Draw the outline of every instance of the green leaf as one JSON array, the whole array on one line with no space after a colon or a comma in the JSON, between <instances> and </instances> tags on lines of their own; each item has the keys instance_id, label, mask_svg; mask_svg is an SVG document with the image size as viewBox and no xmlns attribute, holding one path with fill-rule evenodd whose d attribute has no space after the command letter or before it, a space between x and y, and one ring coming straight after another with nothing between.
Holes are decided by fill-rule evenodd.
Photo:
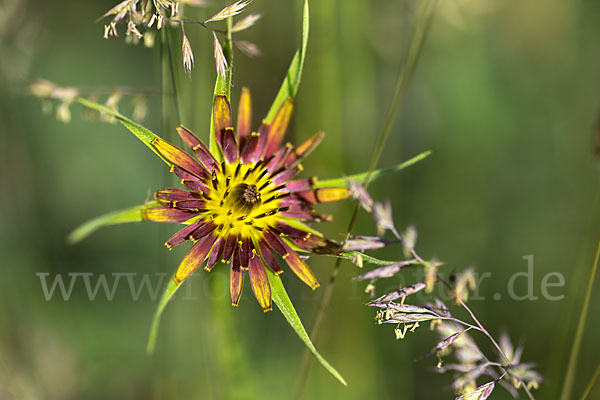
<instances>
[{"instance_id":1,"label":"green leaf","mask_svg":"<svg viewBox=\"0 0 600 400\"><path fill-rule=\"evenodd\" d=\"M153 201L144 204L116 211L99 216L82 224L69 234L67 239L68 243L73 244L81 241L101 227L106 226L131 222L143 221L143 210L161 205L157 202Z\"/></svg>"},{"instance_id":2,"label":"green leaf","mask_svg":"<svg viewBox=\"0 0 600 400\"><path fill-rule=\"evenodd\" d=\"M177 283L173 277L169 282L165 290L162 295L158 306L153 318L148 342L147 345L147 353L152 354L155 348L161 317L164 310L166 306L181 285L181 282Z\"/></svg>"},{"instance_id":3,"label":"green leaf","mask_svg":"<svg viewBox=\"0 0 600 400\"><path fill-rule=\"evenodd\" d=\"M301 78L308 41L309 31L309 11L308 0L305 0L304 5L302 35L302 41L301 46L296 52L292 60L285 78L274 101L265 118L266 123L270 123L274 118L281 106L286 101L288 97L294 99L297 93Z\"/></svg>"},{"instance_id":4,"label":"green leaf","mask_svg":"<svg viewBox=\"0 0 600 400\"><path fill-rule=\"evenodd\" d=\"M429 150L421 153L414 157L393 167L373 171L370 176L370 180L372 181L386 175L394 173L413 165L431 155L432 151ZM352 181L362 183L368 175L368 172L348 176L343 178L332 179L319 181L313 186L314 188L329 187L348 187L348 181Z\"/></svg>"},{"instance_id":5,"label":"green leaf","mask_svg":"<svg viewBox=\"0 0 600 400\"><path fill-rule=\"evenodd\" d=\"M273 300L296 333L325 369L335 377L338 381L347 386L347 384L343 377L321 356L314 346L303 326L301 321L288 296L279 276L276 275L266 268L267 271L272 293Z\"/></svg>"},{"instance_id":6,"label":"green leaf","mask_svg":"<svg viewBox=\"0 0 600 400\"><path fill-rule=\"evenodd\" d=\"M170 166L172 164L165 159L164 159L160 153L156 150L152 144L153 140L160 137L155 134L141 125L131 120L114 110L105 106L87 99L77 98L76 101L87 107L109 115L115 118L128 129L145 144L165 162Z\"/></svg>"}]
</instances>

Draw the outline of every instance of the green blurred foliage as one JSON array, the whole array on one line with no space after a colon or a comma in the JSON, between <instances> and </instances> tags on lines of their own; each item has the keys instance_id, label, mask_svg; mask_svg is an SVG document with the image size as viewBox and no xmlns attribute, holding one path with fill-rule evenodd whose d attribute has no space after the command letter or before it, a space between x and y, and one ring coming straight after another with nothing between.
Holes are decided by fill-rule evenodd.
<instances>
[{"instance_id":1,"label":"green blurred foliage","mask_svg":"<svg viewBox=\"0 0 600 400\"><path fill-rule=\"evenodd\" d=\"M45 300L37 273L64 274L78 272L103 273L172 274L185 248L168 252L162 244L175 228L142 223L105 229L83 243L67 247L65 237L78 223L105 212L141 203L155 190L174 183L159 159L120 126L83 120L80 107L72 106L73 121L66 125L41 112L38 100L23 95L28 80L38 76L64 85L160 88L160 48L126 45L121 38L104 40L102 24L92 22L114 4L110 1L20 1L10 14L11 0L1 6L0 147L0 226L3 274L0 284L0 394L16 399L287 398L304 348L278 311L262 314L247 286L239 310L229 307L226 268L197 273L166 311L156 354L150 358L143 352L155 303L146 294L133 301L127 284L120 284L111 302L102 295L90 302L80 281L69 300ZM493 335L507 329L513 339L525 343L524 361L535 362L546 377L537 398L555 398L561 385L598 230L598 167L592 148L600 104L599 2L550 0L510 1L443 0L440 4L425 48L380 165L392 165L430 148L435 154L420 164L370 186L375 198L392 200L398 227L414 224L419 229L418 253L446 261L446 273L470 265L493 275L478 289L485 301L472 301L472 306ZM290 140L296 144L318 130L327 132L326 140L305 165L308 173L330 178L365 170L386 111L418 1L314 1L311 8L311 37ZM398 343L390 326L376 326L363 285L351 280L360 271L345 262L317 347L350 383L345 389L316 364L312 368L303 398L452 398L450 377L432 373L434 360L413 362L437 342L425 326ZM257 26L239 35L260 45L263 56L251 59L238 52L235 59L233 102L236 108L241 86L248 86L253 93L255 123L266 113L300 39L301 1L254 1L248 9L264 14ZM179 56L180 37L176 30L171 31L177 87L182 103L182 122L206 139L215 73L210 35L198 26L186 28L197 61L190 80L184 73ZM581 392L600 359L598 289L596 284L575 383L576 394ZM283 279L307 327L315 314L323 289L312 292L287 272ZM534 255L534 285L538 301L510 300L506 285L513 274L526 270L525 256ZM337 240L343 237L353 205L348 203L324 208L336 215L336 221L319 228ZM551 292L566 297L558 302L541 298L541 278L550 271L563 274L568 284ZM171 139L176 131L162 129L159 98L150 98L148 128ZM316 257L309 262L322 283L327 282L334 260ZM216 3L208 9L190 10L189 18L205 19L222 6ZM374 234L374 224L361 214L355 233ZM400 248L380 252L381 258L399 258ZM515 290L523 294L527 288L522 279ZM492 398L510 398L500 388ZM600 396L597 386L588 398ZM121 110L132 112L124 100Z\"/></svg>"}]
</instances>

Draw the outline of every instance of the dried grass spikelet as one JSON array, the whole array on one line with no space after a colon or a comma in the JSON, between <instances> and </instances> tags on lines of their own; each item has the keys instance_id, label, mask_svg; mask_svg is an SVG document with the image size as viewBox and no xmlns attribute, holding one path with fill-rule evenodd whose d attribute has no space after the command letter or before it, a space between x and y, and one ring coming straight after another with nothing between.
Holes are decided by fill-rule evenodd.
<instances>
[{"instance_id":1,"label":"dried grass spikelet","mask_svg":"<svg viewBox=\"0 0 600 400\"><path fill-rule=\"evenodd\" d=\"M224 55L222 47L215 33L213 32L214 51L214 55L216 66L216 71L221 77L225 78L227 69L228 68L227 61Z\"/></svg>"},{"instance_id":2,"label":"dried grass spikelet","mask_svg":"<svg viewBox=\"0 0 600 400\"><path fill-rule=\"evenodd\" d=\"M205 23L213 22L223 20L236 15L242 12L243 10L250 2L249 0L240 0L224 8L207 20L203 21Z\"/></svg>"},{"instance_id":3,"label":"dried grass spikelet","mask_svg":"<svg viewBox=\"0 0 600 400\"><path fill-rule=\"evenodd\" d=\"M186 35L182 24L181 23L182 37L182 52L183 64L187 74L191 76L191 72L194 62L194 58L191 46L189 41Z\"/></svg>"}]
</instances>

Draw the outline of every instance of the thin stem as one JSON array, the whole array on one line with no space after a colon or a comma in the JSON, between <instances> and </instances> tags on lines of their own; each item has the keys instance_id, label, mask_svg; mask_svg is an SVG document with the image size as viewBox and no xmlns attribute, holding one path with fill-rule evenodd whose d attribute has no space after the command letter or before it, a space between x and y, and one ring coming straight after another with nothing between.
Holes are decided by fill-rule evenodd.
<instances>
[{"instance_id":1,"label":"thin stem","mask_svg":"<svg viewBox=\"0 0 600 400\"><path fill-rule=\"evenodd\" d=\"M182 116L180 110L177 92L177 88L175 75L175 71L173 63L172 51L169 36L168 29L166 26L164 29L165 33L165 37L167 52L169 70L173 94L173 101L177 116L179 121L177 122L182 123Z\"/></svg>"},{"instance_id":2,"label":"thin stem","mask_svg":"<svg viewBox=\"0 0 600 400\"><path fill-rule=\"evenodd\" d=\"M404 97L406 86L411 76L426 38L432 19L434 6L437 0L428 0L421 8L417 22L413 31L405 54L404 61L400 69L393 97L387 112L385 122L380 131L374 152L372 156L368 173L362 186L368 187L372 174L378 163L390 133L399 108ZM338 258L328 281L316 315L310 328L310 336L315 343L318 339L322 324L333 295L334 285L340 270L341 259ZM305 385L312 359L310 352L305 349L302 361L296 376L293 398L299 398ZM356 220L360 205L357 203L350 219L346 233L346 240L348 239Z\"/></svg>"},{"instance_id":3,"label":"thin stem","mask_svg":"<svg viewBox=\"0 0 600 400\"><path fill-rule=\"evenodd\" d=\"M487 336L493 345L504 360L507 366L511 365L511 362L500 346L493 337L480 322L472 310L466 304L462 299L459 299L459 305L465 309L469 314L471 318L476 324L478 328L474 328ZM505 368L506 373L515 378L521 383L525 391L530 399L534 400L534 398L524 381L514 376ZM454 289L450 283L449 283L438 274L436 274L437 280L446 286L449 290L453 291ZM413 248L410 251L413 257L421 263L425 262L416 252ZM467 326L473 326L459 319L452 318L452 320ZM396 238L402 241L402 238L394 228L392 231Z\"/></svg>"},{"instance_id":4,"label":"thin stem","mask_svg":"<svg viewBox=\"0 0 600 400\"><path fill-rule=\"evenodd\" d=\"M211 28L207 26L205 22L189 20L181 19L173 19L165 18L166 22L167 21L186 24L194 24L199 25L208 30L212 32L223 34L227 34L228 30L220 30Z\"/></svg>"},{"instance_id":5,"label":"thin stem","mask_svg":"<svg viewBox=\"0 0 600 400\"><path fill-rule=\"evenodd\" d=\"M582 395L581 400L585 400L589 394L596 381L600 375L600 364L599 364L596 369L592 377L588 383Z\"/></svg>"},{"instance_id":6,"label":"thin stem","mask_svg":"<svg viewBox=\"0 0 600 400\"><path fill-rule=\"evenodd\" d=\"M479 328L478 330L486 336L487 336L500 355L504 360L507 366L511 364L510 360L496 341L493 337L485 328L478 319L472 310L467 306L465 302L459 299L459 305L465 309L469 314L472 319L476 324ZM512 377L517 379L522 385L530 400L534 400L533 396L526 384L520 378L516 377L510 373L510 371L506 370L507 373ZM438 274L437 279L445 285L448 289L453 290L452 286Z\"/></svg>"},{"instance_id":7,"label":"thin stem","mask_svg":"<svg viewBox=\"0 0 600 400\"><path fill-rule=\"evenodd\" d=\"M560 399L565 400L569 399L573 383L576 370L576 365L580 349L586 321L596 273L600 256L600 238L596 248L594 262L588 279L588 283L580 316L575 337L569 358L567 370Z\"/></svg>"},{"instance_id":8,"label":"thin stem","mask_svg":"<svg viewBox=\"0 0 600 400\"><path fill-rule=\"evenodd\" d=\"M145 95L161 95L166 94L170 95L172 93L163 93L162 90L149 88L145 89L141 89L124 86L115 86L111 87L107 86L100 86L96 87L90 86L70 86L70 88L74 88L80 92L85 92L89 94L107 94L112 92L117 91L122 94L129 95L136 95L140 94Z\"/></svg>"}]
</instances>

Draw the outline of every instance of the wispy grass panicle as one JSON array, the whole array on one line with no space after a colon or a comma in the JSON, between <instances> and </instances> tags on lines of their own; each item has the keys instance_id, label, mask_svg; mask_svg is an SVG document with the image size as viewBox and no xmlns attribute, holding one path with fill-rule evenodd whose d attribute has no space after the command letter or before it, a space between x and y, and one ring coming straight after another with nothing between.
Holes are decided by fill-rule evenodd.
<instances>
[{"instance_id":1,"label":"wispy grass panicle","mask_svg":"<svg viewBox=\"0 0 600 400\"><path fill-rule=\"evenodd\" d=\"M534 365L521 362L522 348L513 346L507 335L503 334L498 343L488 332L466 304L470 291L475 289L476 282L474 268L469 268L453 274L453 285L447 282L437 271L444 264L436 259L426 260L415 251L417 234L415 227L408 227L401 236L395 228L391 206L372 200L366 191L353 183L353 193L360 193L362 202L371 213L379 231L383 233L390 231L398 242L403 244L403 251L409 259L395 262L362 274L356 279L369 281L366 291L375 297L377 282L381 279L387 279L400 276L408 268L421 268L424 279L408 285L401 285L395 290L382 294L369 302L369 306L377 308L376 321L380 324L395 324L394 332L397 339L403 339L409 333L414 333L424 323L429 323L432 330L438 330L442 340L431 350L425 354L423 358L433 355L437 357L436 371L453 373L454 379L453 386L460 399L486 399L497 385L505 387L512 395L522 388L531 399L531 389L537 388L542 379L541 375L533 369ZM458 319L442 301L433 296L430 302L419 303L414 295L422 291L431 294L437 284L449 291L457 306L464 308L471 317L471 321ZM468 331L480 333L491 342L497 352L496 357L488 358ZM371 238L364 248L375 248L395 243L384 238ZM443 361L452 351L458 362L444 366ZM488 381L480 386L476 385L484 376ZM377 211L385 208L385 212Z\"/></svg>"},{"instance_id":2,"label":"wispy grass panicle","mask_svg":"<svg viewBox=\"0 0 600 400\"><path fill-rule=\"evenodd\" d=\"M227 20L243 12L251 1L238 1L222 9L205 21L193 21L185 18L183 9L183 5L200 6L207 6L206 2L199 0L154 0L150 1L124 0L109 10L99 19L112 18L104 27L104 38L119 37L118 27L121 23L126 25L126 42L136 44L142 41L146 47L151 47L154 43L154 34L153 29L160 30L168 23L180 28L182 39L182 64L187 74L191 75L194 62L194 57L191 43L185 32L184 24L192 24L199 25L212 33L214 37L214 53L217 64L218 73L223 73L226 64L225 57L220 57L219 50L221 46L215 34L222 34L227 31L210 27L206 24ZM260 18L260 14L250 14L235 23L229 33L237 33L252 27ZM260 55L260 50L256 44L244 41L236 44L246 54L250 56Z\"/></svg>"}]
</instances>

